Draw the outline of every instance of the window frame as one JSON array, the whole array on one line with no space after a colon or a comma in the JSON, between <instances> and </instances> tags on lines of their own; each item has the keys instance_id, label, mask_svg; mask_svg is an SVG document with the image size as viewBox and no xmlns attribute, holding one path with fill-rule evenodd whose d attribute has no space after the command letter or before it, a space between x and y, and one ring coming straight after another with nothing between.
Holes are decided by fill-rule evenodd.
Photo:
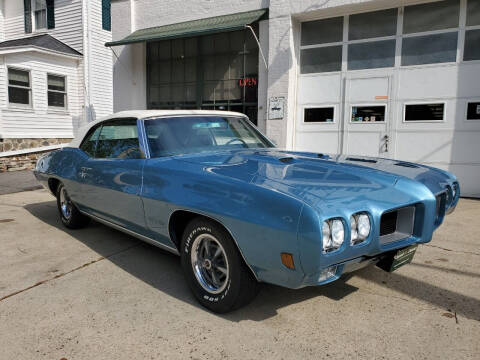
<instances>
[{"instance_id":1,"label":"window frame","mask_svg":"<svg viewBox=\"0 0 480 360\"><path fill-rule=\"evenodd\" d=\"M336 104L323 104L321 105L316 105L308 106L310 105L303 106L302 111L302 125L310 126L313 125L324 125L329 124L327 125L335 124L337 123L337 119L338 113ZM333 121L331 122L305 122L305 113L307 109L326 109L328 108L333 108Z\"/></svg>"},{"instance_id":2,"label":"window frame","mask_svg":"<svg viewBox=\"0 0 480 360\"><path fill-rule=\"evenodd\" d=\"M346 12L342 14L330 15L326 15L310 19L301 20L298 27L298 40L297 44L298 54L297 71L300 76L312 76L326 74L339 74L354 71L369 71L395 69L403 69L422 68L434 66L445 66L465 63L469 64L476 63L480 63L480 59L476 60L464 60L465 35L467 30L480 30L480 25L466 25L467 15L468 0L459 0L459 18L457 27L428 31L412 33L403 33L404 11L406 7L418 5L414 4L399 6L384 6L371 9ZM403 39L438 34L451 33L453 32L457 34L457 40L456 57L454 61L433 63L406 65L401 65L402 59ZM380 41L383 40L395 40L396 44L395 53L395 63L393 67L372 68L348 70L348 45L353 44ZM391 9L397 9L397 32L395 35L380 37L357 40L349 40L349 29L350 16L365 13L380 11ZM301 45L302 27L302 22L307 22L332 18L344 16L343 40L337 42L325 43L310 45ZM329 46L342 46L341 70L324 72L304 73L301 72L301 57L302 50L307 49L323 47Z\"/></svg>"},{"instance_id":3,"label":"window frame","mask_svg":"<svg viewBox=\"0 0 480 360\"><path fill-rule=\"evenodd\" d=\"M12 66L7 66L7 99L8 107L22 108L27 109L32 109L33 107L33 95L32 82L31 69L24 68ZM9 80L9 73L10 69L26 72L28 73L29 81L29 87L25 87L17 85L10 85ZM20 103L10 102L9 89L10 87L14 87L16 88L28 90L29 98L29 104L24 104Z\"/></svg>"},{"instance_id":4,"label":"window frame","mask_svg":"<svg viewBox=\"0 0 480 360\"><path fill-rule=\"evenodd\" d=\"M480 123L480 119L468 119L468 105L471 103L479 103L480 105L480 98L470 98L472 99L467 99L465 102L465 107L464 122L466 122L468 124L478 124Z\"/></svg>"},{"instance_id":5,"label":"window frame","mask_svg":"<svg viewBox=\"0 0 480 360\"><path fill-rule=\"evenodd\" d=\"M47 2L46 0L42 0L45 4L45 8L41 10L37 10L36 7L36 0L31 0L31 6L32 26L32 31L35 32L44 32L48 31L48 15ZM45 27L39 28L37 25L36 16L36 12L38 11L44 11L45 23Z\"/></svg>"},{"instance_id":6,"label":"window frame","mask_svg":"<svg viewBox=\"0 0 480 360\"><path fill-rule=\"evenodd\" d=\"M402 123L406 124L431 123L446 123L447 103L445 100L441 100L437 101L433 100L431 101L413 101L403 102L402 107ZM409 105L428 105L431 104L443 104L443 119L441 120L411 120L409 121L405 119L406 115L406 107Z\"/></svg>"},{"instance_id":7,"label":"window frame","mask_svg":"<svg viewBox=\"0 0 480 360\"><path fill-rule=\"evenodd\" d=\"M124 161L129 160L140 160L148 158L147 153L145 150L145 142L143 132L144 131L142 123L138 118L134 117L127 117L123 118L118 118L106 119L100 123L96 124L89 129L83 138L78 148L91 160L113 161L114 160ZM98 143L102 130L105 125L114 124L114 122L129 120L134 121L137 127L137 131L138 147L140 151L141 156L138 158L127 158L123 159L119 158L104 158L96 157ZM100 126L100 130L96 139L95 142L94 154L91 156L84 151L83 152L82 146L90 135L96 131Z\"/></svg>"},{"instance_id":8,"label":"window frame","mask_svg":"<svg viewBox=\"0 0 480 360\"><path fill-rule=\"evenodd\" d=\"M47 72L46 76L47 92L47 106L49 111L68 111L68 79L67 75L48 72ZM62 92L63 91L54 90L50 90L48 86L48 80L49 76L63 77L65 85L65 90ZM64 106L62 107L57 106L53 106L48 103L48 96L49 92L61 93L65 94L64 95Z\"/></svg>"},{"instance_id":9,"label":"window frame","mask_svg":"<svg viewBox=\"0 0 480 360\"><path fill-rule=\"evenodd\" d=\"M387 119L389 107L389 105L385 103L352 103L354 104L350 104L349 115L350 113L349 119L349 123L352 124L381 124L379 125L387 124ZM384 121L376 121L375 122L369 121L352 121L353 107L384 107L385 109Z\"/></svg>"}]
</instances>

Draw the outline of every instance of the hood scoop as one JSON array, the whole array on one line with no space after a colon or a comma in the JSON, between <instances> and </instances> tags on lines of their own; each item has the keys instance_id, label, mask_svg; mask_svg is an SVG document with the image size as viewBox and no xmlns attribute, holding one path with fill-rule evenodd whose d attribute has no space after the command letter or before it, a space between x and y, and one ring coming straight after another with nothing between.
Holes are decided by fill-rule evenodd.
<instances>
[{"instance_id":1,"label":"hood scoop","mask_svg":"<svg viewBox=\"0 0 480 360\"><path fill-rule=\"evenodd\" d=\"M370 163L377 163L377 161L372 159L358 158L352 157L348 157L344 160L349 161L359 162Z\"/></svg>"},{"instance_id":2,"label":"hood scoop","mask_svg":"<svg viewBox=\"0 0 480 360\"><path fill-rule=\"evenodd\" d=\"M292 163L294 162L294 158L292 157L281 157L283 158L279 158L279 161L283 163Z\"/></svg>"}]
</instances>

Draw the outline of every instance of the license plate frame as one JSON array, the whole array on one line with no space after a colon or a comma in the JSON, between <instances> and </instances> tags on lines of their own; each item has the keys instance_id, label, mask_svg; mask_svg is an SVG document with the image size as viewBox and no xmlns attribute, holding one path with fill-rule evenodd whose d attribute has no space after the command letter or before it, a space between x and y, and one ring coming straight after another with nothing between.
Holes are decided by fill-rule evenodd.
<instances>
[{"instance_id":1,"label":"license plate frame","mask_svg":"<svg viewBox=\"0 0 480 360\"><path fill-rule=\"evenodd\" d=\"M415 244L390 252L378 262L376 265L385 271L392 272L404 265L411 263L416 252L417 246L419 245Z\"/></svg>"}]
</instances>

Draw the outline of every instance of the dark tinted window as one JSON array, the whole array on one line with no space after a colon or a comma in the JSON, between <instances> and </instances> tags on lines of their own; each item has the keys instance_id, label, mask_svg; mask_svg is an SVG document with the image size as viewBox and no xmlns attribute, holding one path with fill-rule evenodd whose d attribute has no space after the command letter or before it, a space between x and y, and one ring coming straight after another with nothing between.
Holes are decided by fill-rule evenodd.
<instances>
[{"instance_id":1,"label":"dark tinted window","mask_svg":"<svg viewBox=\"0 0 480 360\"><path fill-rule=\"evenodd\" d=\"M301 23L301 46L308 45L321 44L334 42L338 42L342 41L343 37L343 17L332 18L305 22Z\"/></svg>"},{"instance_id":2,"label":"dark tinted window","mask_svg":"<svg viewBox=\"0 0 480 360\"><path fill-rule=\"evenodd\" d=\"M464 59L465 61L476 60L480 60L480 29L472 30L466 31L465 36Z\"/></svg>"},{"instance_id":3,"label":"dark tinted window","mask_svg":"<svg viewBox=\"0 0 480 360\"><path fill-rule=\"evenodd\" d=\"M90 156L93 157L95 153L95 149L97 140L98 139L98 135L101 129L101 124L96 127L91 129L85 138L80 146L80 149Z\"/></svg>"},{"instance_id":4,"label":"dark tinted window","mask_svg":"<svg viewBox=\"0 0 480 360\"><path fill-rule=\"evenodd\" d=\"M436 104L413 104L405 106L405 121L440 121L444 119L444 104L438 103Z\"/></svg>"},{"instance_id":5,"label":"dark tinted window","mask_svg":"<svg viewBox=\"0 0 480 360\"><path fill-rule=\"evenodd\" d=\"M480 102L470 102L472 103L468 103L467 112L467 120L480 120Z\"/></svg>"},{"instance_id":6,"label":"dark tinted window","mask_svg":"<svg viewBox=\"0 0 480 360\"><path fill-rule=\"evenodd\" d=\"M392 36L396 34L397 22L397 16L398 10L396 9L391 9L366 13L351 15L349 18L349 40L356 40L387 36Z\"/></svg>"},{"instance_id":7,"label":"dark tinted window","mask_svg":"<svg viewBox=\"0 0 480 360\"><path fill-rule=\"evenodd\" d=\"M141 157L141 152L139 147L138 134L136 119L123 119L104 123L100 132L95 153L95 158L137 159Z\"/></svg>"},{"instance_id":8,"label":"dark tinted window","mask_svg":"<svg viewBox=\"0 0 480 360\"><path fill-rule=\"evenodd\" d=\"M423 36L418 36L406 38L403 39L402 48L402 66L449 62L455 62L457 54L457 46L458 32L450 32L447 33Z\"/></svg>"},{"instance_id":9,"label":"dark tinted window","mask_svg":"<svg viewBox=\"0 0 480 360\"><path fill-rule=\"evenodd\" d=\"M301 65L300 69L302 74L311 73L316 73L337 71L341 71L342 57L342 46L330 46L326 47L322 47L318 48L306 49L301 50Z\"/></svg>"},{"instance_id":10,"label":"dark tinted window","mask_svg":"<svg viewBox=\"0 0 480 360\"><path fill-rule=\"evenodd\" d=\"M326 107L322 108L306 108L304 112L304 122L308 123L323 122L334 122L334 107Z\"/></svg>"}]
</instances>

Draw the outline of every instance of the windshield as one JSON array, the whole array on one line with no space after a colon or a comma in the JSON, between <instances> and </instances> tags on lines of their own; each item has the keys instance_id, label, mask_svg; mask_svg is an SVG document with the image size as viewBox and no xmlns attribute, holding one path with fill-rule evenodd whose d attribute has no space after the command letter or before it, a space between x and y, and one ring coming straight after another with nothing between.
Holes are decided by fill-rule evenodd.
<instances>
[{"instance_id":1,"label":"windshield","mask_svg":"<svg viewBox=\"0 0 480 360\"><path fill-rule=\"evenodd\" d=\"M202 116L184 116L180 117L170 117L154 119L145 121L145 128L150 150L151 157L160 157L201 152L248 148L263 148L274 147L274 145L245 120L240 117Z\"/></svg>"}]
</instances>

